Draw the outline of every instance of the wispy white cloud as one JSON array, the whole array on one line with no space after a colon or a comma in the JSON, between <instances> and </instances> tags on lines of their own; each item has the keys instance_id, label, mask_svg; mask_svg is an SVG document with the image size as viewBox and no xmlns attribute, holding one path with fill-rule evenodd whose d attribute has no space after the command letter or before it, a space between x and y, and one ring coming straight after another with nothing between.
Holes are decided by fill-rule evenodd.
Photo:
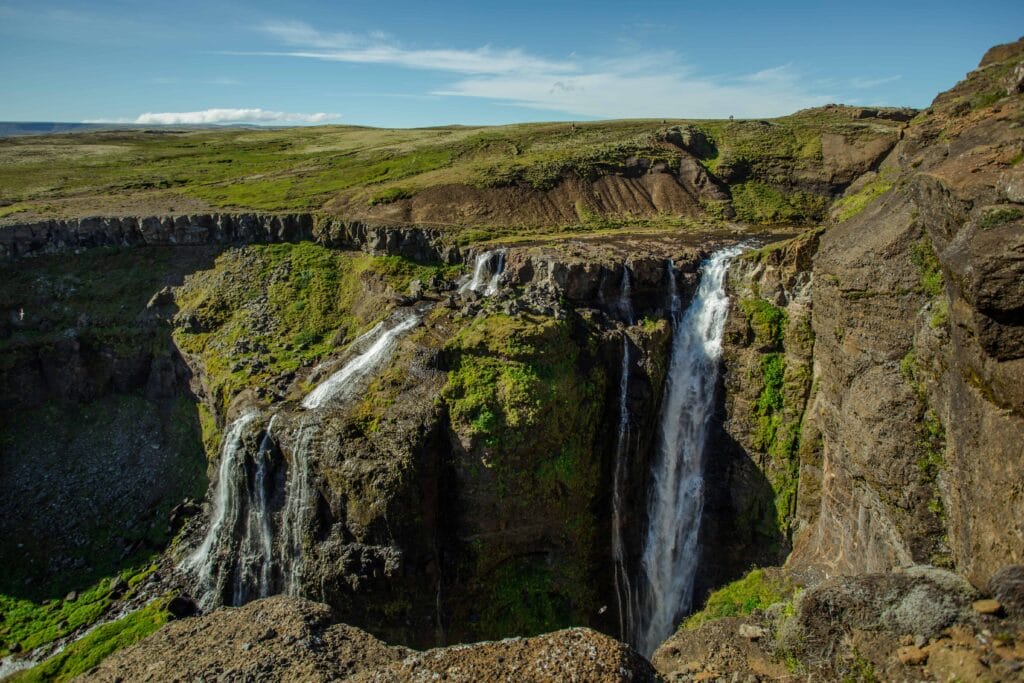
<instances>
[{"instance_id":1,"label":"wispy white cloud","mask_svg":"<svg viewBox=\"0 0 1024 683\"><path fill-rule=\"evenodd\" d=\"M474 78L460 80L437 92L444 95L490 99L520 106L605 118L654 117L723 118L729 116L747 118L783 115L803 108L822 105L833 100L833 96L806 91L798 73L788 68L785 72L775 72L770 79L753 78L749 76L705 78L667 71L660 73L634 73L615 71L585 73L569 78L547 75Z\"/></svg>"},{"instance_id":2,"label":"wispy white cloud","mask_svg":"<svg viewBox=\"0 0 1024 683\"><path fill-rule=\"evenodd\" d=\"M339 62L394 65L406 68L433 70L469 74L495 74L529 72L573 72L576 66L570 62L548 60L530 55L518 49L497 49L487 46L471 49L420 49L403 47L386 33L374 32L364 36L340 32L329 33L321 32L302 22L262 23L257 29L287 45L304 49L275 52L261 52L256 54L305 58Z\"/></svg>"},{"instance_id":3,"label":"wispy white cloud","mask_svg":"<svg viewBox=\"0 0 1024 683\"><path fill-rule=\"evenodd\" d=\"M858 77L851 79L850 86L857 89L868 89L894 82L900 80L902 76L900 75L893 75L893 76L870 79Z\"/></svg>"},{"instance_id":4,"label":"wispy white cloud","mask_svg":"<svg viewBox=\"0 0 1024 683\"><path fill-rule=\"evenodd\" d=\"M562 60L533 55L520 49L502 49L486 46L469 49L407 47L388 35L321 31L303 22L276 22L259 25L257 29L281 43L282 50L249 54L368 64L383 64L412 69L423 69L458 75L455 81L429 91L436 96L479 98L512 105L590 117L770 117L834 101L834 95L822 91L827 85L809 82L796 66L788 64L739 74L703 75L673 52L639 51L624 59L589 59L574 55Z\"/></svg>"},{"instance_id":5,"label":"wispy white cloud","mask_svg":"<svg viewBox=\"0 0 1024 683\"><path fill-rule=\"evenodd\" d=\"M150 112L144 113L133 119L102 120L88 121L86 123L128 123L148 125L181 125L239 123L322 123L339 120L342 115L335 113L314 113L310 114L275 111L256 108L213 108L200 111L184 112Z\"/></svg>"}]
</instances>

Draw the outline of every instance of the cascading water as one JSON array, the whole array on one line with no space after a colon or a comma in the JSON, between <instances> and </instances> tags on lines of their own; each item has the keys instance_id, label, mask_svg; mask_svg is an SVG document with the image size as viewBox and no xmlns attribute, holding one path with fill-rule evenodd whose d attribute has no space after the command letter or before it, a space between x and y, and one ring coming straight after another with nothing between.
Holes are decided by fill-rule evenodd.
<instances>
[{"instance_id":1,"label":"cascading water","mask_svg":"<svg viewBox=\"0 0 1024 683\"><path fill-rule=\"evenodd\" d=\"M268 490L271 485L269 474L272 464L272 432L278 417L275 413L268 423L255 457L255 469L250 486L248 498L249 503L245 513L245 525L240 546L233 592L233 604L243 604L254 597L265 597L270 595L273 566L273 536L271 512L268 503Z\"/></svg>"},{"instance_id":2,"label":"cascading water","mask_svg":"<svg viewBox=\"0 0 1024 683\"><path fill-rule=\"evenodd\" d=\"M633 643L647 657L673 632L679 617L690 609L697 559L697 543L703 504L703 458L708 426L713 410L724 326L728 310L728 300L724 287L729 262L743 250L739 246L717 251L705 264L699 289L683 314L675 283L674 265L669 264L669 272L673 335L671 353L662 408L659 445L653 464L651 488L648 499L648 529L645 537L637 588L640 607Z\"/></svg>"},{"instance_id":3,"label":"cascading water","mask_svg":"<svg viewBox=\"0 0 1024 683\"><path fill-rule=\"evenodd\" d=\"M348 397L351 387L370 374L387 359L402 334L416 326L420 321L420 314L408 313L398 319L397 324L386 329L380 324L354 342L354 346L374 338L373 343L363 352L351 360L306 396L301 404L304 409L316 409L335 399Z\"/></svg>"},{"instance_id":4,"label":"cascading water","mask_svg":"<svg viewBox=\"0 0 1024 683\"><path fill-rule=\"evenodd\" d=\"M260 416L257 410L243 412L232 424L222 439L221 458L210 524L203 542L185 561L184 566L197 575L203 595L201 601L204 607L210 606L215 599L218 567L218 552L222 537L233 534L241 513L240 499L245 493L245 448L243 437L248 426Z\"/></svg>"},{"instance_id":5,"label":"cascading water","mask_svg":"<svg viewBox=\"0 0 1024 683\"><path fill-rule=\"evenodd\" d=\"M629 577L629 569L625 554L624 531L623 526L624 498L628 460L630 454L628 392L631 358L629 336L623 331L622 362L619 391L619 418L615 464L613 478L612 513L612 544L615 587L620 626L620 638L627 639L633 628L634 618L635 597ZM629 266L624 265L617 308L625 323L632 326L634 320L631 297Z\"/></svg>"},{"instance_id":6,"label":"cascading water","mask_svg":"<svg viewBox=\"0 0 1024 683\"><path fill-rule=\"evenodd\" d=\"M398 338L421 321L422 312L406 312L396 316L389 326L382 322L353 342L353 348L367 347L306 396L300 405L305 409L291 438L291 456L283 489L283 503L277 498L277 516L270 505L278 481L273 476L275 452L285 436L276 434L280 414L271 414L258 448L249 461L244 439L252 424L262 417L258 410L247 410L232 423L223 438L218 478L215 485L210 525L200 546L182 562L182 567L197 576L202 607L211 608L227 598L226 589L230 587L230 602L236 605L280 591L295 595L300 593L303 558L303 535L315 502L309 462L310 451L320 418L319 409L331 403L349 398L368 376L385 362L397 346Z\"/></svg>"},{"instance_id":7,"label":"cascading water","mask_svg":"<svg viewBox=\"0 0 1024 683\"><path fill-rule=\"evenodd\" d=\"M498 292L500 282L500 278L504 270L506 249L497 249L483 252L475 257L474 270L472 278L458 289L461 294L470 291L487 296L491 296Z\"/></svg>"},{"instance_id":8,"label":"cascading water","mask_svg":"<svg viewBox=\"0 0 1024 683\"><path fill-rule=\"evenodd\" d=\"M283 590L287 595L298 595L301 587L300 581L303 562L303 529L313 502L313 491L310 480L309 469L309 451L314 430L312 420L308 416L303 418L298 428L285 490L286 500L282 515L282 545L280 558L284 583Z\"/></svg>"}]
</instances>

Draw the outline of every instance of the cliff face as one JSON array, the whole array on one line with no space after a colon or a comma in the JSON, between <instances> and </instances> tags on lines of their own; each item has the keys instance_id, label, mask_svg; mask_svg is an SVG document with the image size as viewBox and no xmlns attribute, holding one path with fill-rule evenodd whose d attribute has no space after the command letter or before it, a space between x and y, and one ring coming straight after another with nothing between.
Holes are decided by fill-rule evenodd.
<instances>
[{"instance_id":1,"label":"cliff face","mask_svg":"<svg viewBox=\"0 0 1024 683\"><path fill-rule=\"evenodd\" d=\"M455 291L482 251L457 247L459 233L424 227L387 227L311 214L212 214L56 220L0 228L0 256L6 257L0 337L5 499L0 508L0 549L9 567L1 597L47 600L151 557L186 527L162 562L163 585L194 590L197 578L181 568L210 523L194 503L170 508L198 490L226 459L224 433L248 410L261 416L239 434L238 494L262 499L271 544L284 534L297 468L309 473L299 528L289 527L296 563L269 569L265 584L325 601L337 617L397 642L417 646L538 633L577 623L617 632L611 508L619 500L625 565L637 572L670 339L670 281L684 302L698 285L701 259L738 235L648 233L507 243L496 293ZM782 564L801 582L928 563L951 569L982 587L1001 566L1022 561L1024 538L1024 188L1024 46L1024 41L990 51L981 68L906 125L904 113L831 109L798 114L785 122L722 122L660 130L648 153L613 166L557 167L531 185L521 167L501 186L432 186L364 211L375 220L515 221L526 215L560 222L623 214L719 215L759 224L832 215L827 226L748 252L731 266L718 412L711 426L696 599L754 565ZM418 321L348 399L312 414L302 402L324 380L362 352L373 324L414 312ZM235 579L259 553L241 539L258 525L239 516L214 554L220 570L213 593L231 602ZM26 628L3 631L5 652L33 641ZM127 590L110 580L101 591L104 608ZM122 533L113 541L104 533L112 515ZM55 490L62 502L35 510Z\"/></svg>"},{"instance_id":2,"label":"cliff face","mask_svg":"<svg viewBox=\"0 0 1024 683\"><path fill-rule=\"evenodd\" d=\"M398 642L421 645L540 632L580 622L612 631L617 614L604 608L613 589L609 565L611 480L615 462L623 340L632 348L627 401L633 433L624 496L629 502L627 553L635 564L644 521L642 514L668 344L669 258L673 260L682 297L694 290L707 242L696 248L685 239L665 238L663 243L647 240L544 245L505 249L501 289L495 296L455 295L445 266L332 250L312 244L258 246L228 251L170 292L174 341L192 371L191 387L217 423L206 444L216 450L219 436L244 410L258 408L266 414L241 434L247 468L267 456L265 492L274 535L283 533L280 517L290 495L285 473L309 465L309 517L302 522L298 590L331 604L342 618ZM338 353L360 332L397 305L429 311L357 396L309 416L296 403L359 350ZM212 589L226 602L238 593L234 577L245 567L237 537L216 552L222 567ZM175 555L180 562L200 539L208 517L197 517ZM269 581L280 588L286 570L274 567ZM334 350L334 359L313 365Z\"/></svg>"},{"instance_id":3,"label":"cliff face","mask_svg":"<svg viewBox=\"0 0 1024 683\"><path fill-rule=\"evenodd\" d=\"M734 306L727 352L726 432L755 460L775 491L776 521L792 532L793 550L787 566L812 576L881 571L920 562L955 568L981 587L1001 565L1019 562L1024 544L1024 500L1020 486L1024 466L1016 446L1022 435L1021 358L1024 207L1022 203L1021 68L1024 42L990 51L979 69L911 122L902 140L875 173L854 185L833 210L835 224L818 235L749 258L733 271ZM735 485L731 513L740 514L751 487ZM767 394L774 375L780 396ZM787 487L797 494L795 508ZM811 327L794 327L809 318Z\"/></svg>"}]
</instances>

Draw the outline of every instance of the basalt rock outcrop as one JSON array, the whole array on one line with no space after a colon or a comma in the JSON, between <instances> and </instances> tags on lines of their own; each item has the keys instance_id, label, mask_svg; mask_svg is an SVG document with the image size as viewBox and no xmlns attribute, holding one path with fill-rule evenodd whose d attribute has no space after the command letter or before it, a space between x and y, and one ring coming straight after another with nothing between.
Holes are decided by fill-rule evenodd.
<instances>
[{"instance_id":1,"label":"basalt rock outcrop","mask_svg":"<svg viewBox=\"0 0 1024 683\"><path fill-rule=\"evenodd\" d=\"M0 229L0 258L6 258L70 252L94 247L183 246L215 245L230 246L287 242L314 241L333 248L360 249L373 254L397 255L421 262L431 261L460 262L459 249L448 244L443 231L432 228L393 226L324 218L308 214L221 213L217 214L175 215L136 217L95 217L49 220L36 223L8 225Z\"/></svg>"}]
</instances>

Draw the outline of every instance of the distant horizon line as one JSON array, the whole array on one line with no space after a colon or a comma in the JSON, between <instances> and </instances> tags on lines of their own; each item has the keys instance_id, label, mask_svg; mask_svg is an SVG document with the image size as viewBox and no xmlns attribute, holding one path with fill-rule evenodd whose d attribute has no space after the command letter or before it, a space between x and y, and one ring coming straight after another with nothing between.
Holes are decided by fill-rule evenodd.
<instances>
[{"instance_id":1,"label":"distant horizon line","mask_svg":"<svg viewBox=\"0 0 1024 683\"><path fill-rule=\"evenodd\" d=\"M3 129L7 126L63 126L98 130L127 129L136 130L159 129L167 130L220 129L244 128L273 130L279 129L339 127L396 130L436 129L451 128L492 128L523 125L576 124L582 125L627 121L656 121L660 119L664 122L715 121L749 121L772 120L790 117L802 112L834 108L857 110L899 110L920 112L923 108L895 105L850 105L838 103L830 103L822 106L805 108L779 116L750 117L647 117L554 119L533 121L514 121L484 124L457 123L405 126L387 126L371 124L338 122L306 123L232 122L202 123L145 123L123 122L39 120L0 120L0 138L12 134ZM23 134L45 134L71 131L25 130Z\"/></svg>"}]
</instances>

